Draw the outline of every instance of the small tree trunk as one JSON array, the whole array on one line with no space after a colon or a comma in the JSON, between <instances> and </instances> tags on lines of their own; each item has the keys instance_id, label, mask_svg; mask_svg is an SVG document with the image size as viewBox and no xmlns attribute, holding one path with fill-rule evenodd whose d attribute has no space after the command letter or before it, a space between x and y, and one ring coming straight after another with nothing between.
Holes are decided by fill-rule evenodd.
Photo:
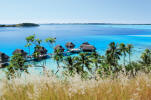
<instances>
[{"instance_id":1,"label":"small tree trunk","mask_svg":"<svg viewBox=\"0 0 151 100\"><path fill-rule=\"evenodd\" d=\"M46 68L47 67L43 66L43 71L44 75L46 72Z\"/></svg>"},{"instance_id":2,"label":"small tree trunk","mask_svg":"<svg viewBox=\"0 0 151 100\"><path fill-rule=\"evenodd\" d=\"M130 53L129 54L129 64L131 65Z\"/></svg>"},{"instance_id":3,"label":"small tree trunk","mask_svg":"<svg viewBox=\"0 0 151 100\"><path fill-rule=\"evenodd\" d=\"M58 68L57 66L58 69L55 74L57 74L59 71L59 66L60 68L59 63L57 60L57 64Z\"/></svg>"},{"instance_id":4,"label":"small tree trunk","mask_svg":"<svg viewBox=\"0 0 151 100\"><path fill-rule=\"evenodd\" d=\"M125 66L125 60L126 54L124 52L124 60L123 58L124 62L124 68Z\"/></svg>"}]
</instances>

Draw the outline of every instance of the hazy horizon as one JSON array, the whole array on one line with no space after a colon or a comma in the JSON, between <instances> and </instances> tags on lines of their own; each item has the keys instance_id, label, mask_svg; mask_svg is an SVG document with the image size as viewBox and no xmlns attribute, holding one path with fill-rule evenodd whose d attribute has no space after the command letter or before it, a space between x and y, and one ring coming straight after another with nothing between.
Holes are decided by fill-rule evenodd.
<instances>
[{"instance_id":1,"label":"hazy horizon","mask_svg":"<svg viewBox=\"0 0 151 100\"><path fill-rule=\"evenodd\" d=\"M40 22L42 23L32 22L19 22L17 23L0 23L0 25L11 25L16 24L29 23L42 24L116 24L114 25L119 24L137 24L135 25L139 24L137 25L142 24L143 25L144 24L148 25L147 24L151 25L151 23L119 23L105 22L52 22L48 23L50 22L44 23Z\"/></svg>"}]
</instances>

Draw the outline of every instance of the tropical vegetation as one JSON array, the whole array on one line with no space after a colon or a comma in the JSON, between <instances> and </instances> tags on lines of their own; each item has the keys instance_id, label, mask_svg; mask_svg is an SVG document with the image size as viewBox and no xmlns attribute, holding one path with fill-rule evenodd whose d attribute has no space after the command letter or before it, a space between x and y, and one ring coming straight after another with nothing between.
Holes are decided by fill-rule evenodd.
<instances>
[{"instance_id":1,"label":"tropical vegetation","mask_svg":"<svg viewBox=\"0 0 151 100\"><path fill-rule=\"evenodd\" d=\"M0 81L1 86L0 91L5 90L0 96L0 100L61 100L150 100L151 98L150 94L151 90L150 86L151 84L150 72L151 70L151 50L146 48L141 55L139 60L135 61L131 59L133 55L134 51L134 47L132 44L128 44L111 42L108 47L104 54L101 54L96 51L94 52L81 52L75 55L69 54L65 54L58 49L51 52L52 56L46 59L52 59L56 62L56 71L51 70L47 70L43 71L43 74L34 75L28 72L28 67L34 64L30 61L27 61L25 57L24 57L19 54L15 54L11 57L9 66L7 66L5 71L7 78L3 77ZM33 52L31 55L31 48L37 48L42 47L42 40L37 38L34 34L26 38L26 45L24 46L28 48L28 56L38 59L40 52ZM56 39L50 37L45 39L45 43L48 43L49 47L53 50ZM42 67L45 68L46 64L43 64ZM42 60L46 61L44 59L39 59Z\"/></svg>"},{"instance_id":2,"label":"tropical vegetation","mask_svg":"<svg viewBox=\"0 0 151 100\"><path fill-rule=\"evenodd\" d=\"M113 75L114 77L119 75L117 74L120 73L126 74L131 73L131 76L134 76L138 73L136 72L142 71L146 73L149 73L151 69L151 50L149 49L145 49L140 58L140 60L136 61L135 62L131 60L131 55L132 57L134 49L133 51L134 46L132 44L128 44L120 43L120 44L113 42L111 42L108 47L106 51L105 50L105 55L102 55L97 52L98 51L92 52L82 52L77 55L73 56L74 55L64 55L64 53L59 50L59 49L52 52L52 56L49 58L52 59L56 62L57 66L57 71L55 72L56 74L60 71L63 72L64 75L71 75L78 74L82 76L82 77L93 78L95 78L97 74L98 75L101 77L104 76ZM44 41L40 40L42 39L36 38L35 34L27 37L26 38L26 43L28 43L24 46L28 48L28 53L30 58L32 55L35 59L39 59L40 55L40 52L36 51L31 54L31 47L38 48L42 47L41 43ZM14 69L18 68L19 70L23 68L24 65L29 66L33 63L25 63L24 59L22 59L22 64L21 61L17 59L19 55L13 55L9 65L7 68L9 73L15 73L14 71L10 70L10 68L14 68ZM53 49L56 41L56 38L53 38L49 37L45 39L45 42L49 44L50 49ZM13 66L15 62L16 66L12 67L12 64ZM14 60L16 61L11 61Z\"/></svg>"}]
</instances>

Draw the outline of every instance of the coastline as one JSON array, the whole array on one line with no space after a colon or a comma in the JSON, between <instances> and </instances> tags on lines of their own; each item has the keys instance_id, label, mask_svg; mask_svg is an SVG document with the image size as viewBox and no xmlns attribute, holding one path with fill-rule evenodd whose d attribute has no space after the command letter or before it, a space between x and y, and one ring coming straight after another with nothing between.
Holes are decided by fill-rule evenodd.
<instances>
[{"instance_id":1,"label":"coastline","mask_svg":"<svg viewBox=\"0 0 151 100\"><path fill-rule=\"evenodd\" d=\"M36 27L42 25L151 25L150 23L148 24L149 23L145 24L147 23L143 24L137 24L133 23L135 24L131 23L133 24L121 23L43 23L39 24L33 23L20 23L18 24L0 24L0 27Z\"/></svg>"},{"instance_id":2,"label":"coastline","mask_svg":"<svg viewBox=\"0 0 151 100\"><path fill-rule=\"evenodd\" d=\"M13 24L7 25L9 24L5 25L7 24L0 24L0 27L36 27L41 26L39 24L31 23L23 23L19 24Z\"/></svg>"}]
</instances>

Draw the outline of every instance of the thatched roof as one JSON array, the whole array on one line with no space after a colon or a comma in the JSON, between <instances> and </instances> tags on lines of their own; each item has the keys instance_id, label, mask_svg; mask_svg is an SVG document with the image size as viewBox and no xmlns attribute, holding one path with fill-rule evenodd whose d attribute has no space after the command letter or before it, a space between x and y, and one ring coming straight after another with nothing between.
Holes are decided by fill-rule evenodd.
<instances>
[{"instance_id":1,"label":"thatched roof","mask_svg":"<svg viewBox=\"0 0 151 100\"><path fill-rule=\"evenodd\" d=\"M83 51L95 51L97 49L92 45L91 45L87 42L83 43L80 47Z\"/></svg>"},{"instance_id":2,"label":"thatched roof","mask_svg":"<svg viewBox=\"0 0 151 100\"><path fill-rule=\"evenodd\" d=\"M64 52L65 49L60 45L58 45L54 47L55 53L57 49L58 50L59 48L60 52Z\"/></svg>"},{"instance_id":3,"label":"thatched roof","mask_svg":"<svg viewBox=\"0 0 151 100\"><path fill-rule=\"evenodd\" d=\"M86 45L91 45L87 42L85 42L79 47L81 48Z\"/></svg>"},{"instance_id":4,"label":"thatched roof","mask_svg":"<svg viewBox=\"0 0 151 100\"><path fill-rule=\"evenodd\" d=\"M15 54L21 54L22 56L26 56L27 54L28 53L21 49L17 49L13 52L13 56Z\"/></svg>"},{"instance_id":5,"label":"thatched roof","mask_svg":"<svg viewBox=\"0 0 151 100\"><path fill-rule=\"evenodd\" d=\"M71 42L67 42L66 45L67 48L70 49L75 47L75 45Z\"/></svg>"},{"instance_id":6,"label":"thatched roof","mask_svg":"<svg viewBox=\"0 0 151 100\"><path fill-rule=\"evenodd\" d=\"M96 48L92 45L86 45L81 48L83 50L96 50Z\"/></svg>"},{"instance_id":7,"label":"thatched roof","mask_svg":"<svg viewBox=\"0 0 151 100\"><path fill-rule=\"evenodd\" d=\"M0 52L0 58L1 60L5 59L9 59L9 56L4 53Z\"/></svg>"},{"instance_id":8,"label":"thatched roof","mask_svg":"<svg viewBox=\"0 0 151 100\"><path fill-rule=\"evenodd\" d=\"M35 47L35 52L40 52L42 54L47 54L47 49L43 47Z\"/></svg>"},{"instance_id":9,"label":"thatched roof","mask_svg":"<svg viewBox=\"0 0 151 100\"><path fill-rule=\"evenodd\" d=\"M91 45L87 42L82 43L84 44L87 45Z\"/></svg>"}]
</instances>

